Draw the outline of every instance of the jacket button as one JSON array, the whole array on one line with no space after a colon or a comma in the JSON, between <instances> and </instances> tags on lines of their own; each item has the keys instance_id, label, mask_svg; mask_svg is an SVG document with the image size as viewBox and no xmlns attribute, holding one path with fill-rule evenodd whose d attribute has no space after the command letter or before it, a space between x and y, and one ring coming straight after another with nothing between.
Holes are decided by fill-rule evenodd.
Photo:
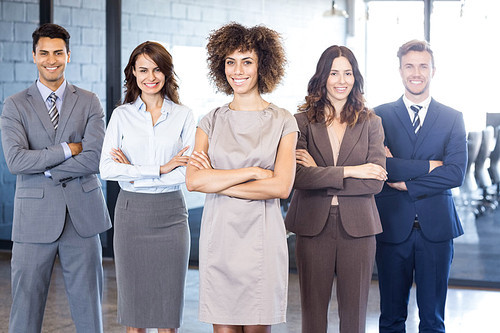
<instances>
[{"instance_id":1,"label":"jacket button","mask_svg":"<svg viewBox=\"0 0 500 333\"><path fill-rule=\"evenodd\" d=\"M62 186L64 189L66 187L66 183L63 183Z\"/></svg>"}]
</instances>

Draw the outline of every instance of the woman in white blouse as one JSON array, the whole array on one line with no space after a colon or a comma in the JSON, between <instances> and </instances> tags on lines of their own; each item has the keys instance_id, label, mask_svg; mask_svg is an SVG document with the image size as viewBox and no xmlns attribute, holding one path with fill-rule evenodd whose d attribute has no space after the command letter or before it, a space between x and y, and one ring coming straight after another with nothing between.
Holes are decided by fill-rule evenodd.
<instances>
[{"instance_id":1,"label":"woman in white blouse","mask_svg":"<svg viewBox=\"0 0 500 333\"><path fill-rule=\"evenodd\" d=\"M118 181L121 189L116 203L114 223L114 247L118 296L118 322L127 327L127 332L145 332L145 328L159 328L159 332L177 332L181 322L184 299L184 287L187 269L190 244L186 205L180 187L185 181L185 167L194 142L195 124L191 109L180 105L171 55L160 43L146 41L135 48L124 71L126 92L124 103L114 110L108 125L104 141L100 164L100 171L102 179Z\"/></svg>"}]
</instances>

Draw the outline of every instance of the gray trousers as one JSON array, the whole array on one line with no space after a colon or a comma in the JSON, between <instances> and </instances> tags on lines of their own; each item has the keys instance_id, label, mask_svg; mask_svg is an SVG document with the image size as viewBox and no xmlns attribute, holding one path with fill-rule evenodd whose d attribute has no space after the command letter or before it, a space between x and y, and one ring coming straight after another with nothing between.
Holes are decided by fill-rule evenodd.
<instances>
[{"instance_id":1,"label":"gray trousers","mask_svg":"<svg viewBox=\"0 0 500 333\"><path fill-rule=\"evenodd\" d=\"M9 333L41 333L44 312L50 281L55 260L58 254L61 265L72 318L74 322L78 333L98 333L103 332L101 304L102 296L103 271L102 266L102 252L99 234L85 239L80 237L75 230L68 214L66 214L65 227L60 237L54 243L28 243L14 242L12 251L11 272L13 302L10 316Z\"/></svg>"}]
</instances>

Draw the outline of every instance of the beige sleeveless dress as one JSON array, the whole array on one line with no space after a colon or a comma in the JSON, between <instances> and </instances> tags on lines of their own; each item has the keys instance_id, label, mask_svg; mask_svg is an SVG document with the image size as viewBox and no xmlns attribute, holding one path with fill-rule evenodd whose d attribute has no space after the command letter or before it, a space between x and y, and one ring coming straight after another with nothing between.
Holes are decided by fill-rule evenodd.
<instances>
[{"instance_id":1,"label":"beige sleeveless dress","mask_svg":"<svg viewBox=\"0 0 500 333\"><path fill-rule=\"evenodd\" d=\"M200 294L199 317L201 321L218 324L239 325L270 325L285 321L287 302L288 270L288 254L285 230L278 199L264 200L247 200L215 194L207 194L203 213L200 237L199 269L200 273ZM210 112L200 121L199 126L209 137L209 147L208 154L215 169L229 169L256 166L273 170L280 138L299 129L294 117L287 111L271 104L264 111L238 111L230 110L227 104Z\"/></svg>"}]
</instances>

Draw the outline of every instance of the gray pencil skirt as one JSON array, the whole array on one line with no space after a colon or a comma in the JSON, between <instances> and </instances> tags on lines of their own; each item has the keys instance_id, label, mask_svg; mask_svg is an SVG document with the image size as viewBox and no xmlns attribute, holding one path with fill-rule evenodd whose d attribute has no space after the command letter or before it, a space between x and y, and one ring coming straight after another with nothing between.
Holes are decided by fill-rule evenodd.
<instances>
[{"instance_id":1,"label":"gray pencil skirt","mask_svg":"<svg viewBox=\"0 0 500 333\"><path fill-rule=\"evenodd\" d=\"M155 194L134 193L121 190L118 197L115 210L114 231L114 248L118 297L118 322L122 325L139 328L177 328L181 326L184 301L184 289L188 263L190 244L190 234L188 224L186 205L181 191Z\"/></svg>"}]
</instances>

